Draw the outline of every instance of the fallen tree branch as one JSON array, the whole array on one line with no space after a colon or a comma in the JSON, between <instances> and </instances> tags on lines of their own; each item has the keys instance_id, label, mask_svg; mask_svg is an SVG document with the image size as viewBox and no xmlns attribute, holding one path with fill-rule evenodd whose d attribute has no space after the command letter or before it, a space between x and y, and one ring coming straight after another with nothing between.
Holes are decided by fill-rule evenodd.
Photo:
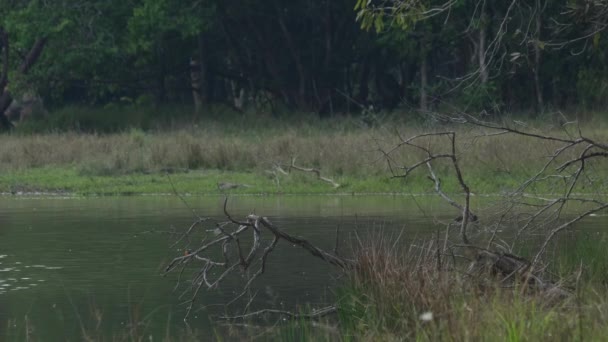
<instances>
[{"instance_id":1,"label":"fallen tree branch","mask_svg":"<svg viewBox=\"0 0 608 342\"><path fill-rule=\"evenodd\" d=\"M447 202L452 206L463 212L466 211L464 207L449 197L441 188L441 180L436 176L431 164L427 162L427 167L429 171L430 177L429 175L430 180L434 182L435 186L435 191ZM479 217L469 210L468 211L468 216L471 221L477 221ZM460 223L463 217L461 216L455 219Z\"/></svg>"},{"instance_id":2,"label":"fallen tree branch","mask_svg":"<svg viewBox=\"0 0 608 342\"><path fill-rule=\"evenodd\" d=\"M329 263L346 270L353 266L353 262L342 258L321 249L313 245L307 240L289 235L270 222L266 217L257 216L252 214L247 218L261 224L273 233L275 237L285 240L306 250L311 254Z\"/></svg>"},{"instance_id":3,"label":"fallen tree branch","mask_svg":"<svg viewBox=\"0 0 608 342\"><path fill-rule=\"evenodd\" d=\"M306 251L317 258L342 270L347 270L354 267L354 261L340 257L335 252L331 253L317 247L307 240L302 238L290 235L271 222L268 218L253 214L247 215L245 221L238 221L231 216L227 209L228 197L224 202L223 209L226 217L229 221L225 223L217 223L212 231L217 231L222 235L202 244L197 248L173 259L166 267L164 273L165 275L179 268L181 274L187 265L196 265L197 270L184 294L191 293L185 317L186 320L192 310L199 292L202 288L217 289L226 278L239 270L244 274L255 264L259 265L253 275L248 276L241 292L229 303L234 303L248 292L255 280L264 274L269 256L279 243L283 240ZM251 246L245 255L242 250L240 240L243 234L251 232ZM269 232L274 239L262 249L262 231ZM200 225L210 221L198 218L188 229L186 235L191 234L194 226ZM237 252L238 260L230 262L228 255L229 249ZM216 260L212 248L219 249L224 260ZM212 280L212 271L220 267L225 269Z\"/></svg>"},{"instance_id":4,"label":"fallen tree branch","mask_svg":"<svg viewBox=\"0 0 608 342\"><path fill-rule=\"evenodd\" d=\"M320 309L314 310L310 313L306 314L295 314L295 313L283 310L271 309L265 309L257 311L242 315L230 316L220 316L219 319L226 320L230 320L245 319L257 316L260 316L268 314L272 314L289 317L291 319L314 319L323 317L337 312L337 306L329 306Z\"/></svg>"},{"instance_id":5,"label":"fallen tree branch","mask_svg":"<svg viewBox=\"0 0 608 342\"><path fill-rule=\"evenodd\" d=\"M597 212L608 208L608 203L600 205L579 215L574 218L551 230L549 234L546 238L544 242L532 261L532 265L536 265L539 262L540 258L545 251L548 245L557 234L567 228L571 227L575 223Z\"/></svg>"},{"instance_id":6,"label":"fallen tree branch","mask_svg":"<svg viewBox=\"0 0 608 342\"><path fill-rule=\"evenodd\" d=\"M599 199L579 197L575 190L585 178L592 184L593 180L585 175L589 161L608 157L608 146L584 136L579 128L579 137L562 137L526 131L504 125L485 122L468 115L457 117L447 117L449 121L476 126L485 129L493 129L498 132L483 135L492 137L510 134L560 145L534 176L525 181L514 191L508 194L507 207L499 215L499 222L494 228L487 244L488 248L493 247L493 241L499 238L504 246L508 246L507 242L499 237L500 226L505 223L516 225L517 231L509 250L513 250L516 241L527 231L533 227L533 232L546 231L545 239L531 262L514 254L482 249L471 243L468 236L468 223L477 220L477 216L470 211L470 190L464 179L456 149L456 133L452 131L419 134L406 139L398 135L400 141L389 149L378 148L387 162L393 178L406 178L423 164L427 166L429 179L434 183L435 192L450 205L462 212L462 216L456 220L461 223L460 232L461 245L448 244L449 224L446 233L443 251L436 249L437 265L441 265L440 257L455 247L462 247L473 253L474 262L470 265L468 273L484 272L499 275L502 282L517 278L517 282L523 282L526 286L545 291L551 290L561 295L568 293L542 277L542 266L539 270L540 259L550 242L562 231L588 216L608 208L608 203ZM451 161L451 168L456 174L456 178L464 194L464 204L457 202L441 189L441 181L433 169L433 163L446 159ZM539 182L553 179L564 180L564 191L560 197L538 199L542 203L531 203L520 199L531 198L524 191ZM594 206L564 223L559 223L566 204L571 202ZM411 147L424 153L420 160L400 165L396 152L405 147ZM430 147L432 137L446 137L450 140L446 147L439 151L423 146L420 141L427 141ZM518 216L526 210L519 212L520 205L531 206L536 209L525 217L523 224ZM514 220L510 222L508 216L513 216ZM554 169L557 174L550 174Z\"/></svg>"},{"instance_id":7,"label":"fallen tree branch","mask_svg":"<svg viewBox=\"0 0 608 342\"><path fill-rule=\"evenodd\" d=\"M406 178L415 170L425 164L429 170L430 175L429 178L435 183L435 191L450 204L461 211L460 230L460 236L463 243L470 244L467 232L468 224L472 221L476 221L478 217L470 212L470 197L471 193L469 188L463 177L461 169L459 165L456 149L456 132L452 131L446 131L444 132L418 134L407 139L405 139L399 135L400 142L386 151L380 147L379 150L385 158L388 164L390 170L394 178ZM452 168L455 172L459 185L464 193L464 205L460 205L454 201L441 190L439 178L435 174L432 168L431 163L440 159L446 159L450 161ZM426 154L425 158L409 166L405 165L395 166L397 162L391 155L406 145L422 151ZM447 137L449 140L449 153L434 153L428 148L415 143L418 140L432 137ZM395 173L395 169L403 170L403 173L399 174Z\"/></svg>"},{"instance_id":8,"label":"fallen tree branch","mask_svg":"<svg viewBox=\"0 0 608 342\"><path fill-rule=\"evenodd\" d=\"M541 259L550 243L559 233L588 216L608 208L608 204L600 198L585 198L576 192L582 184L594 184L587 174L589 161L608 157L608 146L583 136L580 132L578 138L553 136L527 132L500 125L467 118L460 121L485 129L494 129L498 131L487 136L514 134L527 138L549 141L553 152L532 177L526 180L514 191L507 194L506 207L500 207L498 223L491 226L488 248L481 248L469 239L469 229L480 228L469 224L479 218L470 209L471 191L462 172L456 141L457 134L453 131L421 134L405 139L399 135L399 142L388 149L378 148L387 162L394 178L405 178L425 164L437 195L463 214L456 221L460 224L459 244L450 243L450 224L446 226L445 239L441 244L438 231L432 242L415 251L413 266L417 271L429 266L424 261L426 255L432 254L436 258L432 268L438 272L459 272L467 270L466 274L484 283L489 280L498 281L499 286L521 284L522 288L554 293L560 296L570 295L547 277ZM228 222L215 223L213 230L193 229L201 226L210 225L212 221L198 217L178 242L195 234L213 231L217 234L210 238L206 235L198 247L172 260L165 270L165 274L177 269L182 273L186 267L195 266L195 271L184 294L189 294L187 318L201 289L216 289L232 275L241 272L243 285L227 306L237 302L247 301L242 315L226 315L219 318L227 320L244 319L259 315L272 314L296 318L318 317L337 310L334 306L315 311L310 314L297 314L282 310L270 309L248 312L257 295L251 295L254 284L266 271L269 259L276 254L272 253L283 240L322 261L344 271L365 272L366 263L379 255L369 253L367 261L358 256L353 260L338 256L339 228L336 229L336 239L333 252L323 250L304 238L288 234L264 216L251 214L238 221L227 211L227 197L222 208ZM515 242L523 236L541 230L547 235L532 261L517 256L513 251ZM445 192L434 166L442 162L455 174L463 199L455 200L454 195ZM564 183L559 197L553 198L543 195L533 196L524 192L534 185L543 181ZM398 151L403 148L411 148L423 153L418 160L400 164ZM318 179L339 187L333 180L323 177L318 169L297 166L293 157L288 169L314 173ZM584 212L566 220L561 217L568 203L579 203L586 208ZM456 267L456 256L470 261L468 269ZM434 151L433 138L445 143L441 151ZM274 175L288 173L279 165L275 165ZM511 232L501 238L501 232L508 223ZM463 248L464 255L454 254L455 248ZM472 234L474 240L483 235L481 231ZM360 248L364 248L357 234ZM527 211L519 211L523 207Z\"/></svg>"},{"instance_id":9,"label":"fallen tree branch","mask_svg":"<svg viewBox=\"0 0 608 342\"><path fill-rule=\"evenodd\" d=\"M326 182L330 184L335 188L339 188L340 184L337 183L333 180L329 178L325 177L321 175L321 171L315 168L306 168L299 166L298 167L295 163L296 158L294 157L293 157L290 164L289 169L293 169L304 172L313 173L314 173L319 180Z\"/></svg>"}]
</instances>

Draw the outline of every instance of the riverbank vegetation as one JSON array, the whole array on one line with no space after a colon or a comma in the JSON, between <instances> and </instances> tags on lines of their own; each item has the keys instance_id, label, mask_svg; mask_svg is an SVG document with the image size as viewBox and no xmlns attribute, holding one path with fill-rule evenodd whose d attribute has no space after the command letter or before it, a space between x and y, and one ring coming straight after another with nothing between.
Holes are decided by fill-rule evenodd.
<instances>
[{"instance_id":1,"label":"riverbank vegetation","mask_svg":"<svg viewBox=\"0 0 608 342\"><path fill-rule=\"evenodd\" d=\"M340 229L336 228L334 250L319 248L305 238L293 236L263 216L251 213L242 220L233 218L226 209L228 198L224 203L225 223L214 223L210 218L198 218L174 243L189 243L191 237L199 231L216 231L214 239L205 239L184 255L176 256L165 269L166 273L195 269L192 278L182 284L188 294L186 317L191 313L201 289L216 290L239 269L243 271L242 288L225 306L227 313L235 303L246 302L243 313L220 316L221 320L238 321L271 314L295 320L295 325L283 332L290 338L301 339L313 326L299 320L316 320L333 313L338 316L338 337L348 340L487 340L501 337L508 340L562 340L597 338L606 332L601 318L606 314L605 260L585 260L578 254L579 266L574 270L562 251L552 257L549 251L559 249L559 237L571 233L574 225L605 213L608 208L604 194L594 191L587 194L580 192L586 187L595 189L605 182L606 174L593 171L601 170L608 146L578 129L571 136L566 129L560 136L483 121L471 116L439 117L471 127L489 130L483 137L494 139L508 137L531 140L553 152L538 165L531 177L521 181L516 189L504 195L502 203L495 208L472 208L471 189L466 177L458 132L449 129L398 137L398 142L378 149L393 176L406 179L416 170L424 169L438 196L460 212L460 216L438 225L435 238L426 238L404 250L398 236L362 237L355 230L353 242L359 243L346 255L339 249ZM251 303L257 299L251 288L270 265L273 251L286 243L342 272L347 279L337 292L337 301L332 305L299 313L277 309L249 310ZM460 191L453 194L446 193L439 175L440 166L442 173L450 169ZM562 190L545 196L529 193L536 184L548 183ZM583 249L591 250L592 244L583 242ZM250 241L246 250L242 249L243 240ZM219 267L223 270L214 274L213 270ZM594 257L601 257L604 253L594 253ZM319 339L313 335L306 339Z\"/></svg>"},{"instance_id":2,"label":"riverbank vegetation","mask_svg":"<svg viewBox=\"0 0 608 342\"><path fill-rule=\"evenodd\" d=\"M567 298L532 290L524 286L502 281L498 278L490 279L471 278L470 274L437 269L436 247L431 244L417 243L404 248L394 244L395 236L378 236L360 245L358 259L362 266L358 271L350 275L345 285L337 290L338 310L335 320L320 320L321 324L303 320L295 320L266 333L277 340L370 341L394 341L398 340L433 341L597 341L602 340L608 331L604 323L608 313L608 290L606 286L606 273L596 274L580 261L585 257L569 251L560 251L549 268L552 272L557 270L559 262L572 263L559 277L555 272L555 280L564 288L569 289ZM582 248L600 247L603 242L598 243L583 239L576 243ZM608 259L597 260L605 266Z\"/></svg>"},{"instance_id":3,"label":"riverbank vegetation","mask_svg":"<svg viewBox=\"0 0 608 342\"><path fill-rule=\"evenodd\" d=\"M278 308L251 312L229 318L215 316L218 321L218 340L258 338L262 340L291 341L435 341L439 340L462 341L542 341L601 340L608 331L604 323L608 314L607 259L604 250L605 239L579 231L571 231L552 243L545 262L535 273L552 285L544 289L518 275L496 273L491 270L498 265L488 264L486 270L477 269L480 259L475 259L479 252L490 251L483 248L454 245L440 228L441 233L434 238L409 239L396 232L369 231L351 238L351 246L342 246L343 250L351 249L353 266L345 269L332 292L335 301L334 306L321 308L304 303L293 313ZM524 243L517 249L521 256L531 260L539 242L534 239ZM272 267L272 253L264 251L264 258L268 257L268 267ZM200 250L201 261L206 262L203 255L209 255L208 250ZM445 254L445 245L455 249ZM264 233L272 233L261 224ZM264 277L251 270L250 275ZM247 286L254 282L247 277ZM187 261L187 256L178 259Z\"/></svg>"},{"instance_id":4,"label":"riverbank vegetation","mask_svg":"<svg viewBox=\"0 0 608 342\"><path fill-rule=\"evenodd\" d=\"M480 194L500 193L515 186L543 164L555 145L550 142L510 136L482 137L488 132L459 125L437 123L430 119L410 122L404 121L397 115L380 117L371 125L357 117L329 120L307 117L277 119L255 115L247 116L232 112L232 116L176 125L172 130L135 128L115 133L52 132L29 134L14 133L0 136L0 191L7 193L33 192L85 194L127 194L174 193L173 187L181 193L203 194L344 193L422 193L432 191L433 186L424 173L413 173L407 181L391 179L387 164L379 150L397 142L400 135L407 136L426 130L454 129L458 134L458 148L462 165L473 192ZM566 130L572 131L574 125L564 127L539 121L525 124L503 119L515 127L525 127L535 132L561 134ZM606 121L597 119L582 124L581 129L591 137L603 140L607 139ZM297 166L318 169L322 175L335 181L338 187L317 179L316 174L292 170L287 174L294 158ZM457 191L458 187L451 177L444 177L445 191ZM415 153L403 153L404 163L413 162L419 156ZM231 183L236 187L220 188L219 183Z\"/></svg>"}]
</instances>

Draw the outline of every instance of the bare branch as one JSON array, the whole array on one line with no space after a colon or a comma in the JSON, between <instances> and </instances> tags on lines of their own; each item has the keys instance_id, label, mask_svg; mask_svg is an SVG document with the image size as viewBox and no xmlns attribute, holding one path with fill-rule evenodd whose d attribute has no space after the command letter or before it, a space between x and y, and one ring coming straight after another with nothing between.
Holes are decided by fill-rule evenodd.
<instances>
[{"instance_id":1,"label":"bare branch","mask_svg":"<svg viewBox=\"0 0 608 342\"><path fill-rule=\"evenodd\" d=\"M430 178L435 184L435 191L445 200L451 205L456 208L462 212L466 209L461 205L449 197L441 188L441 180L436 176L430 163L427 162L427 167L429 171ZM469 210L468 214L473 221L477 220L477 216Z\"/></svg>"},{"instance_id":2,"label":"bare branch","mask_svg":"<svg viewBox=\"0 0 608 342\"><path fill-rule=\"evenodd\" d=\"M259 268L255 272L245 283L241 292L230 301L228 305L232 304L244 296L250 289L255 280L264 274L269 256L282 239L307 251L312 255L343 270L349 269L354 266L353 261L342 258L333 253L325 251L315 246L307 240L289 235L271 222L268 218L252 214L248 215L245 221L239 221L233 218L227 211L227 197L222 208L229 222L222 224L215 224L215 231L221 235L191 251L187 250L184 255L175 258L165 267L164 275L180 267L180 276L186 266L196 262L198 271L183 294L190 293L190 297L187 302L186 319L192 311L197 297L201 288L214 289L218 288L227 277L239 270L246 272L253 264L259 264ZM252 242L246 255L242 251L240 241L242 235L250 230ZM262 234L264 230L270 233L273 237L272 241L261 252ZM197 219L187 230L178 242L183 240L183 236L188 236L194 227L210 221L206 219ZM238 253L238 261L230 263L228 253L230 247ZM215 260L213 256L218 254L211 252L212 247L218 249L221 253L223 261ZM221 266L223 270L217 277L212 277L212 271ZM232 225L234 229L229 229L228 225Z\"/></svg>"},{"instance_id":3,"label":"bare branch","mask_svg":"<svg viewBox=\"0 0 608 342\"><path fill-rule=\"evenodd\" d=\"M462 216L460 234L463 243L470 244L467 233L468 222L477 220L477 216L471 213L470 208L470 190L463 177L461 169L459 165L456 149L456 132L451 131L419 134L406 139L400 136L400 142L385 152L382 148L379 149L388 162L392 173L395 178L399 177L406 178L415 170L422 165L427 165L430 175L430 179L435 183L435 191L450 204L462 211ZM440 181L432 169L431 162L439 159L447 159L451 161L452 167L455 172L459 184L464 193L464 205L460 205L454 201L442 191ZM419 161L410 166L405 165L396 167L398 169L404 170L404 174L395 174L393 166L396 162L390 155L400 149L409 146L427 153L427 157ZM450 153L433 154L430 149L414 143L414 141L424 138L430 137L447 137L450 143L449 147Z\"/></svg>"},{"instance_id":4,"label":"bare branch","mask_svg":"<svg viewBox=\"0 0 608 342\"><path fill-rule=\"evenodd\" d=\"M220 316L219 318L223 320L228 320L245 319L257 316L268 314L274 314L288 317L292 319L314 319L326 316L334 313L338 310L336 306L329 306L314 311L308 314L296 314L288 311L272 309L265 309L243 315L231 316Z\"/></svg>"},{"instance_id":5,"label":"bare branch","mask_svg":"<svg viewBox=\"0 0 608 342\"><path fill-rule=\"evenodd\" d=\"M319 170L315 168L306 168L298 166L295 163L296 158L294 156L291 161L290 169L294 169L299 171L306 172L314 173L319 180L326 182L330 184L335 188L339 188L340 184L337 183L333 180L329 178L325 177L322 176L320 170Z\"/></svg>"}]
</instances>

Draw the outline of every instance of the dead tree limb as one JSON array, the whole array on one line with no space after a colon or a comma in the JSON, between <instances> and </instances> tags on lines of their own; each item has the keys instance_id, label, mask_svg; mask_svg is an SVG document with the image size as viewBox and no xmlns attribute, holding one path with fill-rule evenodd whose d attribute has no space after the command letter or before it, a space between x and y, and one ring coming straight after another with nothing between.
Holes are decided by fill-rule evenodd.
<instances>
[{"instance_id":1,"label":"dead tree limb","mask_svg":"<svg viewBox=\"0 0 608 342\"><path fill-rule=\"evenodd\" d=\"M270 309L265 309L253 312L246 314L234 316L220 316L219 318L223 320L230 320L245 319L253 317L256 317L267 314L273 314L287 317L291 319L313 319L323 317L336 312L338 308L335 306L328 306L323 308L315 310L310 313L306 314L296 314L292 312L282 310Z\"/></svg>"},{"instance_id":2,"label":"dead tree limb","mask_svg":"<svg viewBox=\"0 0 608 342\"><path fill-rule=\"evenodd\" d=\"M387 163L393 178L406 178L422 165L427 165L428 177L434 184L435 192L449 204L462 212L460 230L461 245L448 243L449 228L447 231L443 251L436 250L438 264L441 255L445 255L454 248L467 248L474 256L468 274L489 272L500 276L503 282L517 278L519 282L543 291L548 290L564 295L566 291L561 290L542 276L541 258L552 240L561 232L590 215L608 208L608 203L602 198L587 197L578 195L576 190L583 181L588 183L593 181L587 174L590 161L608 158L608 146L584 135L579 128L576 136L566 131L565 136L541 133L497 123L483 121L469 115L462 114L458 116L437 116L442 120L491 131L474 138L473 144L477 138L510 135L521 136L521 138L547 142L557 147L540 169L507 195L506 205L499 215L498 223L493 229L486 248L482 249L471 242L468 236L468 224L478 218L470 210L470 190L464 179L456 147L456 132L450 131L420 134L405 138L398 134L399 141L391 147L378 149ZM516 242L527 232L544 232L544 239L537 252L530 261L513 254L491 250L496 240L507 246L506 239L499 236L500 226L506 222L510 225L516 225L516 233L508 250L512 251ZM442 190L441 181L434 169L434 164L440 160L448 161L464 194L463 204L458 202ZM556 198L533 197L527 192L533 185L554 179L563 180L564 186ZM424 153L417 161L406 163L400 162L397 152L407 147ZM567 203L577 202L587 207L584 211L564 221L563 217ZM443 145L431 147L431 139L438 138L439 143L444 136L448 141ZM517 218L521 213L526 213L525 219ZM528 215L529 209L522 210L522 206L534 209ZM509 216L515 219L510 221Z\"/></svg>"},{"instance_id":3,"label":"dead tree limb","mask_svg":"<svg viewBox=\"0 0 608 342\"><path fill-rule=\"evenodd\" d=\"M546 141L559 145L553 153L539 170L530 178L525 181L508 195L513 204L508 207L507 211L517 211L520 205L530 205L521 199L532 198L526 192L530 186L551 179L564 179L563 195L552 198L545 198L535 197L535 199L545 203L533 205L538 207L519 228L511 245L511 250L525 232L533 228L537 230L545 229L546 236L532 262L532 267L537 265L550 242L560 233L586 217L597 212L608 208L608 202L603 198L581 197L575 194L575 190L585 176L592 188L600 183L592 180L586 175L590 161L608 158L608 144L597 141L584 135L580 127L578 125L576 135L565 132L565 136L533 132L517 128L510 127L506 124L483 121L471 115L461 113L456 116L441 116L444 120L497 131L487 136L495 134L509 134L539 141ZM568 203L576 202L591 206L563 223L562 217L564 209Z\"/></svg>"},{"instance_id":4,"label":"dead tree limb","mask_svg":"<svg viewBox=\"0 0 608 342\"><path fill-rule=\"evenodd\" d=\"M227 207L228 197L224 202L224 212L228 222L216 223L213 229L204 230L205 232L212 231L219 233L219 235L195 249L188 251L182 256L177 257L170 261L164 271L165 275L180 268L180 275L186 266L194 266L196 271L183 295L190 294L187 304L186 319L193 309L197 297L201 289L205 288L210 290L218 288L227 277L240 271L244 274L255 264L259 265L253 275L248 276L241 292L229 303L234 303L248 292L255 280L265 273L268 258L280 242L282 240L299 247L317 258L342 270L351 269L354 265L354 261L346 259L317 247L307 240L302 238L290 235L271 222L268 218L253 214L247 215L244 221L235 220L229 213ZM193 227L206 224L210 224L211 220L197 219L187 230L179 241L193 233ZM246 237L245 233L250 233L251 246L246 254L242 249L240 239ZM272 240L263 247L262 232L270 233ZM235 251L238 259L231 261L228 255L230 251ZM220 268L224 270L213 278L212 272ZM224 259L216 259L218 249ZM250 314L245 313L243 317L249 317Z\"/></svg>"},{"instance_id":5,"label":"dead tree limb","mask_svg":"<svg viewBox=\"0 0 608 342\"><path fill-rule=\"evenodd\" d=\"M340 184L337 183L333 180L329 178L325 177L321 175L321 171L315 168L306 168L299 166L295 164L296 159L294 156L291 161L291 163L289 167L289 170L293 169L304 172L313 173L314 173L319 180L326 182L330 184L335 188L339 188Z\"/></svg>"},{"instance_id":6,"label":"dead tree limb","mask_svg":"<svg viewBox=\"0 0 608 342\"><path fill-rule=\"evenodd\" d=\"M266 173L272 175L278 187L280 183L279 175L284 175L286 176L290 174L292 170L315 174L316 178L321 181L325 182L331 185L336 189L340 187L341 185L330 178L321 175L321 171L316 168L310 168L299 166L295 164L296 159L294 156L291 160L290 164L273 163L271 170L267 170ZM287 171L284 170L287 169Z\"/></svg>"},{"instance_id":7,"label":"dead tree limb","mask_svg":"<svg viewBox=\"0 0 608 342\"><path fill-rule=\"evenodd\" d=\"M471 244L467 234L467 228L470 222L477 220L477 216L470 211L470 190L464 179L458 160L456 145L456 132L452 131L444 131L446 132L429 133L419 134L406 139L399 135L400 142L385 151L383 148L379 148L379 152L383 155L394 178L406 178L415 170L424 165L426 165L429 171L429 178L435 183L435 191L450 204L458 209L462 212L460 223L460 235L461 239L464 244ZM446 159L450 161L453 170L455 171L458 182L464 194L464 204L462 205L455 202L441 190L441 184L439 179L435 174L432 167L432 162L441 159ZM403 147L411 147L421 151L427 154L425 158L410 165L405 165L398 162L392 155ZM449 152L435 153L429 148L423 146L418 143L422 138L447 137L449 140Z\"/></svg>"},{"instance_id":8,"label":"dead tree limb","mask_svg":"<svg viewBox=\"0 0 608 342\"><path fill-rule=\"evenodd\" d=\"M433 252L437 259L436 270L450 270L447 259L441 259L443 255L451 255L454 265L456 260L455 248L465 248L466 252L473 251L463 257L471 261L467 275L490 274L496 275L501 283L516 281L528 287L545 291L557 288L558 292L566 294L551 282L543 278L542 256L553 239L560 233L586 217L608 208L608 203L602 198L587 198L576 193L581 183L593 181L586 178L592 161L608 158L608 146L585 136L579 130L578 137L552 135L526 131L462 115L448 119L453 122L471 125L485 130L495 130L485 136L513 134L524 138L550 142L553 152L532 177L507 194L507 201L485 249L473 243L469 237L469 225L478 218L470 209L471 191L462 172L460 154L457 150L457 133L453 131L420 134L409 138L399 137L399 141L388 148L378 147L379 151L387 163L394 178L406 178L422 166L426 166L429 179L433 182L435 192L452 206L461 212L459 244L449 242L449 225L441 248L438 237L425 251L421 250L418 259L422 261L422 253ZM187 318L201 289L217 289L229 276L241 273L245 275L244 286L228 305L249 296L245 310L241 315L222 317L226 319L240 319L269 313L292 317L302 316L280 310L269 309L253 312L247 312L254 298L250 295L253 284L265 273L268 260L282 240L303 250L321 261L346 271L359 269L356 261L341 257L337 253L337 247L331 252L319 248L306 239L288 234L264 216L253 214L248 215L242 220L237 220L228 213L226 198L223 209L227 222L215 222L198 216L179 241L202 241L199 246L172 260L165 269L165 274L177 270L182 274L186 268L194 270L190 283L183 293L188 296ZM541 246L531 261L511 252L516 241L534 230L545 233ZM434 168L441 161L445 161L451 171L455 173L463 198L458 200L441 188L441 180ZM558 179L564 183L558 196L534 196L526 192L535 184ZM398 152L406 147L422 153L419 159L409 163L400 162ZM500 225L512 218L516 226L515 237L503 238L499 237ZM585 206L585 210L575 216L564 219L563 214L568 203L578 203ZM319 170L298 167L293 158L289 169L315 173L318 178L332 184L336 182L324 180ZM445 143L435 151L430 139ZM506 246L512 238L511 249L501 247L495 240ZM202 234L203 238L192 239L193 234ZM524 215L520 215L522 207L528 208ZM205 235L212 230L215 236ZM212 229L194 229L207 226ZM312 317L320 312L312 312Z\"/></svg>"}]
</instances>

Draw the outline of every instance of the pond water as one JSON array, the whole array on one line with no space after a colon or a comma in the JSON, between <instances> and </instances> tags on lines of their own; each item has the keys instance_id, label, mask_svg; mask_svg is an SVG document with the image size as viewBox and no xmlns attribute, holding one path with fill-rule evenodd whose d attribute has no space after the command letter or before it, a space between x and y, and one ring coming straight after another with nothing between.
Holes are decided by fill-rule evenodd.
<instances>
[{"instance_id":1,"label":"pond water","mask_svg":"<svg viewBox=\"0 0 608 342\"><path fill-rule=\"evenodd\" d=\"M28 334L40 340L82 340L84 334L91 336L118 337L138 324L137 330L156 336L154 340L185 329L183 319L186 309L175 288L177 273L162 278L162 270L173 257L183 254L180 246L169 248L174 239L169 233L173 231L184 231L195 218L192 213L178 197L52 198L0 197L0 340L25 340ZM342 240L346 240L355 230L363 236L380 231L409 239L434 233L438 228L437 221L453 219L458 213L434 197L376 196L353 197L347 196L302 196L256 197L231 197L228 208L236 219L252 212L266 216L290 234L305 237L321 248L334 249L336 226L340 226ZM266 275L255 283L256 306L291 309L298 305L321 306L332 298L331 285L337 282L332 268L311 257L304 251L281 242L269 259ZM233 297L244 284L238 279L230 279L218 291L202 291L197 302L207 308L193 312L189 326L213 335L213 327L208 318L209 314L223 313L221 304ZM187 197L186 201L199 215L222 219L223 197ZM604 234L607 220L599 219L587 222L585 230L594 234ZM341 248L348 250L348 242L343 242Z\"/></svg>"}]
</instances>

